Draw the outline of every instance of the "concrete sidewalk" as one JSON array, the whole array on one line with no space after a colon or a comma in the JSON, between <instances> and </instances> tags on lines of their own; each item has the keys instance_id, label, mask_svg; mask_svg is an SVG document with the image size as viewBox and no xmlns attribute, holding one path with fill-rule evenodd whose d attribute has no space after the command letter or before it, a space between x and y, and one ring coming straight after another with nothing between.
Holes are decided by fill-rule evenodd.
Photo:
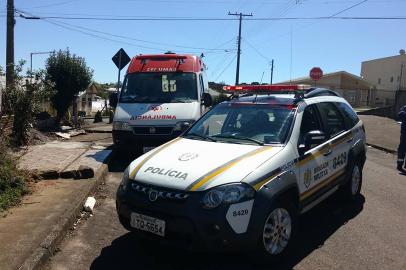
<instances>
[{"instance_id":1,"label":"concrete sidewalk","mask_svg":"<svg viewBox=\"0 0 406 270\"><path fill-rule=\"evenodd\" d=\"M104 122L102 123L94 123L87 125L83 128L86 132L91 133L112 133L112 124L109 124Z\"/></svg>"},{"instance_id":2,"label":"concrete sidewalk","mask_svg":"<svg viewBox=\"0 0 406 270\"><path fill-rule=\"evenodd\" d=\"M394 120L389 118L381 117L370 115L359 115L359 117L363 122L366 130L367 144L376 148L392 153L396 153L398 147L400 135L400 125Z\"/></svg>"},{"instance_id":3,"label":"concrete sidewalk","mask_svg":"<svg viewBox=\"0 0 406 270\"><path fill-rule=\"evenodd\" d=\"M53 171L59 174L63 172L76 171L81 165L85 165L94 171L94 177L87 179L65 179L43 180L34 185L32 194L25 197L21 205L12 209L4 216L0 218L0 269L36 269L55 252L56 248L67 232L73 225L81 211L86 198L94 192L96 187L103 179L107 171L107 160L111 152L110 150L99 149L100 146L93 148L92 143L68 142L53 142L43 145L30 147L28 151L20 160L19 167L27 170L45 173Z\"/></svg>"}]
</instances>

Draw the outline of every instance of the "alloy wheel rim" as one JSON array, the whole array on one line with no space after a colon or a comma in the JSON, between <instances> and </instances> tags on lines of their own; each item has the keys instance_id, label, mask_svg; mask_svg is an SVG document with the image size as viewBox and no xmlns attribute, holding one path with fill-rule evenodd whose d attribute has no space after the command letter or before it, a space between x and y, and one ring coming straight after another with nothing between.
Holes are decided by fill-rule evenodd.
<instances>
[{"instance_id":1,"label":"alloy wheel rim","mask_svg":"<svg viewBox=\"0 0 406 270\"><path fill-rule=\"evenodd\" d=\"M356 195L358 193L360 182L361 177L360 176L360 172L358 166L354 166L354 168L352 174L352 178L351 189L352 195Z\"/></svg>"},{"instance_id":2,"label":"alloy wheel rim","mask_svg":"<svg viewBox=\"0 0 406 270\"><path fill-rule=\"evenodd\" d=\"M264 227L263 234L263 241L266 251L271 254L274 255L280 254L286 247L288 244L291 236L292 226L292 221L289 212L285 209L281 208L277 208L272 211L268 217Z\"/></svg>"}]
</instances>

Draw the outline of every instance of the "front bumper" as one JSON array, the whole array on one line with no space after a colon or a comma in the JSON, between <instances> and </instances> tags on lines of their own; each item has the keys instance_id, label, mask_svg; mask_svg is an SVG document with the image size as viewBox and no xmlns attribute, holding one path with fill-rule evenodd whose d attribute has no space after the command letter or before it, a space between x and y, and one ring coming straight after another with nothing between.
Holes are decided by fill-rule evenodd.
<instances>
[{"instance_id":1,"label":"front bumper","mask_svg":"<svg viewBox=\"0 0 406 270\"><path fill-rule=\"evenodd\" d=\"M136 134L130 131L113 130L112 134L113 136L113 141L115 145L126 147L135 146L158 146L171 140L179 136L182 132L174 132L170 134L161 135L143 134Z\"/></svg>"},{"instance_id":2,"label":"front bumper","mask_svg":"<svg viewBox=\"0 0 406 270\"><path fill-rule=\"evenodd\" d=\"M202 192L194 192L188 193L189 197L183 201L177 201L161 198L154 202L149 201L148 196L133 189L130 183L125 192L120 186L117 192L116 207L119 218L124 227L132 231L142 238L146 238L152 241L159 241L160 244L166 244L192 250L220 252L239 251L246 251L255 248L262 234L262 226L265 220L267 212L260 195L255 199L248 227L246 233L236 234L226 219L227 212L230 206L228 205L223 205L213 209L205 209L201 207ZM131 228L130 223L131 212L134 212L160 219L165 221L165 237L157 236L151 233Z\"/></svg>"}]
</instances>

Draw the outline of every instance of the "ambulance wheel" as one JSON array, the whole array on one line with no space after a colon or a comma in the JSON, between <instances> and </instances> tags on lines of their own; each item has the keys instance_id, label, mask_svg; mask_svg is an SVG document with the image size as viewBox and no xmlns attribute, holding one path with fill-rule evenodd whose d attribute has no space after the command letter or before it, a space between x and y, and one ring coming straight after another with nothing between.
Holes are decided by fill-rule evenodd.
<instances>
[{"instance_id":1,"label":"ambulance wheel","mask_svg":"<svg viewBox=\"0 0 406 270\"><path fill-rule=\"evenodd\" d=\"M356 199L359 195L361 190L362 184L362 167L360 163L361 162L355 162L355 163L351 165L348 171L348 173L345 185L341 187L340 194L341 198L346 201L352 201Z\"/></svg>"},{"instance_id":2,"label":"ambulance wheel","mask_svg":"<svg viewBox=\"0 0 406 270\"><path fill-rule=\"evenodd\" d=\"M292 248L297 225L297 211L293 204L287 200L279 200L281 201L276 201L269 211L262 228L261 236L258 242L258 247L255 255L260 255L259 262L262 263L273 262L278 261L285 257L290 253Z\"/></svg>"}]
</instances>

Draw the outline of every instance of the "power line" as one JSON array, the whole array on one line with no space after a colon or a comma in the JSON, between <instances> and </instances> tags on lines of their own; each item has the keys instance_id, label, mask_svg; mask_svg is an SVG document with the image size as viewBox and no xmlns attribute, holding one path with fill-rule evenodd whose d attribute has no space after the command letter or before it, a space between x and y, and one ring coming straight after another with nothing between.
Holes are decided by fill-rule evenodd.
<instances>
[{"instance_id":1,"label":"power line","mask_svg":"<svg viewBox=\"0 0 406 270\"><path fill-rule=\"evenodd\" d=\"M248 44L246 45L248 45L260 56L263 58L269 63L271 62L271 60L263 54L252 44L245 38L242 39Z\"/></svg>"},{"instance_id":2,"label":"power line","mask_svg":"<svg viewBox=\"0 0 406 270\"><path fill-rule=\"evenodd\" d=\"M160 18L135 18L133 17L129 18L107 17L75 17L53 16L40 16L35 19L49 19L72 20L83 20L106 21L235 21L240 19L232 18L200 18L182 17ZM338 17L334 16L328 16L326 17L323 16L319 17L274 17L252 18L248 18L244 20L249 21L280 21L303 20L405 20L406 16L370 16L366 17L354 16L344 16Z\"/></svg>"},{"instance_id":3,"label":"power line","mask_svg":"<svg viewBox=\"0 0 406 270\"><path fill-rule=\"evenodd\" d=\"M358 6L363 4L369 0L364 0L356 4L342 10L330 16L330 17L334 17L345 12Z\"/></svg>"},{"instance_id":4,"label":"power line","mask_svg":"<svg viewBox=\"0 0 406 270\"><path fill-rule=\"evenodd\" d=\"M230 66L234 61L236 59L237 55L235 55L231 60L225 67L217 77L214 81L218 81L218 80L221 76Z\"/></svg>"},{"instance_id":5,"label":"power line","mask_svg":"<svg viewBox=\"0 0 406 270\"><path fill-rule=\"evenodd\" d=\"M67 1L66 1L55 3L50 4L46 5L35 6L33 7L27 7L31 9L44 8L50 7L63 5L78 1L79 0L69 0Z\"/></svg>"},{"instance_id":6,"label":"power line","mask_svg":"<svg viewBox=\"0 0 406 270\"><path fill-rule=\"evenodd\" d=\"M66 23L62 23L70 26L77 28L92 32L94 32L114 37L118 37L118 38L130 40L135 41L152 44L167 46L174 47L190 49L203 50L207 51L205 52L206 54L207 52L208 51L218 51L220 52L224 51L226 52L230 50L230 49L213 48L195 47L178 45L166 43L162 43L158 42L144 40L133 38L126 36L119 35L106 32L93 29L76 25Z\"/></svg>"},{"instance_id":7,"label":"power line","mask_svg":"<svg viewBox=\"0 0 406 270\"><path fill-rule=\"evenodd\" d=\"M224 49L218 48L221 46L230 42L231 40L226 41L215 48L192 47L188 46L177 45L165 43L156 42L137 39L125 36L119 35L114 34L89 28L63 22L47 19L43 19L49 22L60 27L64 26L63 28L73 31L75 31L98 38L103 38L101 39L117 42L122 42L117 40L103 37L93 33L97 33L113 37L117 37L123 39L136 41L146 43L167 46L182 48L200 50L204 50L204 53L215 53L228 52L233 49ZM147 46L131 43L126 42L127 45L156 50L160 50L161 51L166 49ZM25 14L20 10L16 10L19 14ZM37 18L32 14L26 13L35 18ZM202 51L197 52L192 53L201 53ZM26 18L25 15L23 15L23 18Z\"/></svg>"},{"instance_id":8,"label":"power line","mask_svg":"<svg viewBox=\"0 0 406 270\"><path fill-rule=\"evenodd\" d=\"M166 49L161 48L146 46L128 42L105 37L92 33L91 33L77 29L71 27L66 25L66 23L59 22L50 20L44 20L44 21L59 27L72 31L81 33L85 35L91 36L91 37L109 41L120 44L124 44L135 47L149 49L161 52L165 50ZM191 51L188 51L184 53L200 53L202 52Z\"/></svg>"}]
</instances>

